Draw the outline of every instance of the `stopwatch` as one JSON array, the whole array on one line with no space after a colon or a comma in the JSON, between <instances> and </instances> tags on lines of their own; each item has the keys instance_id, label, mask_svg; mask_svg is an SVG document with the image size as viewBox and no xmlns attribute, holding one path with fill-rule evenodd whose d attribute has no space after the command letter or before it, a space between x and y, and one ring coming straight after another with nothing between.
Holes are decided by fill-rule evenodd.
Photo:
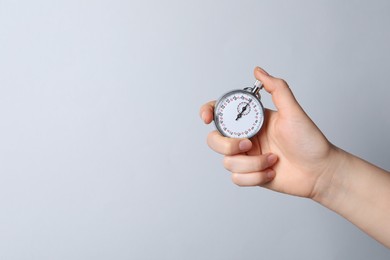
<instances>
[{"instance_id":1,"label":"stopwatch","mask_svg":"<svg viewBox=\"0 0 390 260\"><path fill-rule=\"evenodd\" d=\"M231 91L223 95L216 103L214 111L214 122L217 129L224 136L232 138L250 138L256 135L260 131L264 121L265 110L261 102L261 97L259 93L263 86L260 81L256 80L253 87L248 87Z\"/></svg>"}]
</instances>

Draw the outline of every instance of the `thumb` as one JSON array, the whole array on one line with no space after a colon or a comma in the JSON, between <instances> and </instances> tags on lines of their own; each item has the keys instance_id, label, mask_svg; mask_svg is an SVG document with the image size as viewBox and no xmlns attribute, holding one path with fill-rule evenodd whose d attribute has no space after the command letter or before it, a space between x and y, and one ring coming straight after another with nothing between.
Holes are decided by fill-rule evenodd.
<instances>
[{"instance_id":1,"label":"thumb","mask_svg":"<svg viewBox=\"0 0 390 260\"><path fill-rule=\"evenodd\" d=\"M254 74L255 78L262 82L265 90L271 94L273 102L279 112L286 115L286 114L297 113L301 112L302 110L295 98L287 83L282 79L276 78L270 75L265 71L259 67L255 67Z\"/></svg>"}]
</instances>

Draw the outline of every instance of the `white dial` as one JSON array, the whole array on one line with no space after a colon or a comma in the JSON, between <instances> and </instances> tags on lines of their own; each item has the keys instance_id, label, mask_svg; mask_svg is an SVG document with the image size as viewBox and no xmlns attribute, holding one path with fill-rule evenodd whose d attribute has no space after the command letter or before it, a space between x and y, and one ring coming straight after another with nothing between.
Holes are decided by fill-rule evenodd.
<instances>
[{"instance_id":1,"label":"white dial","mask_svg":"<svg viewBox=\"0 0 390 260\"><path fill-rule=\"evenodd\" d=\"M221 98L218 101L215 107L214 116L214 121L218 130L222 135L233 138L248 138L252 137L258 133L262 126L264 121L264 108L257 95L246 90L235 90L226 94Z\"/></svg>"}]
</instances>

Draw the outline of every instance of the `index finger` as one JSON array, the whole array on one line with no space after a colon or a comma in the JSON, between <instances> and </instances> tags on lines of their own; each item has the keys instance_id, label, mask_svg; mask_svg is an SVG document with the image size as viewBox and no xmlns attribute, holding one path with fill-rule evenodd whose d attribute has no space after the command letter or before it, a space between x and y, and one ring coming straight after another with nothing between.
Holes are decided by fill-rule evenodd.
<instances>
[{"instance_id":1,"label":"index finger","mask_svg":"<svg viewBox=\"0 0 390 260\"><path fill-rule=\"evenodd\" d=\"M208 124L212 122L213 120L214 106L216 102L215 100L213 101L207 102L207 103L203 105L200 109L200 116L204 123Z\"/></svg>"},{"instance_id":2,"label":"index finger","mask_svg":"<svg viewBox=\"0 0 390 260\"><path fill-rule=\"evenodd\" d=\"M207 143L211 149L218 153L225 155L234 155L247 152L252 149L252 143L249 139L243 138L240 139L236 138L231 138L223 136L216 130L211 132L210 132L207 138Z\"/></svg>"}]
</instances>

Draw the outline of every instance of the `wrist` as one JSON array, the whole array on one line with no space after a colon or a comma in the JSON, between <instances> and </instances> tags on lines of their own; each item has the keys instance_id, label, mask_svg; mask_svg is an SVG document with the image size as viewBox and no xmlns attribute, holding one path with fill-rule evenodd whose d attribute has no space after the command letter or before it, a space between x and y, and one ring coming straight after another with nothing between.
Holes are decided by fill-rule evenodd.
<instances>
[{"instance_id":1,"label":"wrist","mask_svg":"<svg viewBox=\"0 0 390 260\"><path fill-rule=\"evenodd\" d=\"M390 176L388 172L363 160L340 149L335 147L331 158L328 163L330 166L328 172L324 172L318 179L314 189L312 199L340 215L383 244L390 248L390 224L388 216L390 215L390 204L389 200L390 196Z\"/></svg>"},{"instance_id":2,"label":"wrist","mask_svg":"<svg viewBox=\"0 0 390 260\"><path fill-rule=\"evenodd\" d=\"M351 155L346 152L338 147L331 145L332 146L330 150L326 166L323 171L317 179L311 198L315 201L328 208L334 208L344 198L347 193L349 184L348 183L348 169L351 162Z\"/></svg>"}]
</instances>

